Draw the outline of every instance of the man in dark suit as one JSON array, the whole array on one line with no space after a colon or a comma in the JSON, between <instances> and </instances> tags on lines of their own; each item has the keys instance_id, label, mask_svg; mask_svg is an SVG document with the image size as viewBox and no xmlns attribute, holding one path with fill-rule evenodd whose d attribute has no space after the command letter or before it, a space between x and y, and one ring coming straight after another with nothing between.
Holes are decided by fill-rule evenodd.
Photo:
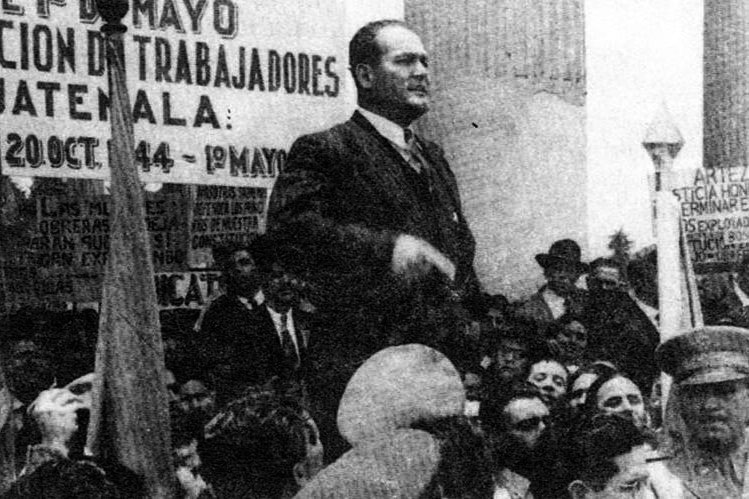
<instances>
[{"instance_id":1,"label":"man in dark suit","mask_svg":"<svg viewBox=\"0 0 749 499\"><path fill-rule=\"evenodd\" d=\"M282 232L301 255L298 264L320 288L317 298L321 311L336 314L365 306L370 309L383 299L391 301L393 290L434 270L449 281L460 295L472 298L478 289L473 267L474 239L463 216L456 181L439 147L415 135L410 124L427 111L429 100L429 76L427 55L420 38L399 21L378 21L366 25L354 37L349 46L351 69L357 86L359 107L350 120L323 132L301 137L292 146L285 170L279 178L271 196L268 229Z\"/></svg>"},{"instance_id":2,"label":"man in dark suit","mask_svg":"<svg viewBox=\"0 0 749 499\"><path fill-rule=\"evenodd\" d=\"M734 265L733 272L708 274L704 275L698 284L705 324L717 324L732 325L745 328L749 327L749 255L745 255L740 262Z\"/></svg>"},{"instance_id":3,"label":"man in dark suit","mask_svg":"<svg viewBox=\"0 0 749 499\"><path fill-rule=\"evenodd\" d=\"M428 111L430 87L427 53L419 37L401 21L387 20L369 23L357 32L349 44L350 69L357 87L359 107L350 120L325 131L301 137L292 145L284 172L279 177L271 197L267 227L297 255L287 264L311 285L311 297L326 328L318 337L315 371L325 379L314 384L324 386L330 412L334 414L347 379L368 356L390 344L418 341L440 348L435 326L452 321L438 315L448 309L457 317L460 305L478 303L479 287L473 267L475 243L461 207L456 180L438 146L414 134L411 123Z\"/></svg>"},{"instance_id":4,"label":"man in dark suit","mask_svg":"<svg viewBox=\"0 0 749 499\"><path fill-rule=\"evenodd\" d=\"M260 277L249 247L239 246L218 248L214 252L217 262L220 265L225 283L225 292L209 304L195 326L197 333L192 350L197 358L190 364L196 367L199 372L191 374L198 377L205 377L215 389L218 402L222 404L233 390L229 386L258 379L263 375L262 371L264 366L256 364L240 364L235 366L231 360L244 347L248 345L248 333L253 327L255 321L253 312L258 306L260 283Z\"/></svg>"},{"instance_id":5,"label":"man in dark suit","mask_svg":"<svg viewBox=\"0 0 749 499\"><path fill-rule=\"evenodd\" d=\"M564 239L554 242L547 253L536 254L536 260L543 269L546 284L526 300L516 306L515 314L516 318L534 326L537 341L544 340L548 329L564 316L576 317L583 311L587 297L585 291L576 286L576 280L588 271L588 265L581 261L581 250L578 244L570 239Z\"/></svg>"},{"instance_id":6,"label":"man in dark suit","mask_svg":"<svg viewBox=\"0 0 749 499\"><path fill-rule=\"evenodd\" d=\"M652 385L659 373L655 359L655 351L660 340L659 332L648 317L627 292L627 284L623 269L617 261L607 258L599 258L590 263L590 272L587 281L590 292L587 306L582 318L589 330L588 354L591 359L610 361L620 370L628 375L638 386L643 393L650 393Z\"/></svg>"},{"instance_id":7,"label":"man in dark suit","mask_svg":"<svg viewBox=\"0 0 749 499\"><path fill-rule=\"evenodd\" d=\"M309 339L309 316L299 309L299 282L288 274L276 263L277 259L271 243L261 235L253 242L252 247L232 250L226 266L227 293L212 303L202 321L200 335L201 362L215 388L219 405L239 396L247 386L264 384L275 378L282 381L295 381L300 379Z\"/></svg>"},{"instance_id":8,"label":"man in dark suit","mask_svg":"<svg viewBox=\"0 0 749 499\"><path fill-rule=\"evenodd\" d=\"M258 346L262 348L265 359L257 359L265 362L264 370L266 379L276 377L283 381L300 381L303 375L310 338L311 314L301 309L301 299L302 283L282 266L275 244L263 236L259 236L251 247L253 255L263 278L261 286L265 301L255 309L252 334ZM255 359L246 359L248 363Z\"/></svg>"}]
</instances>

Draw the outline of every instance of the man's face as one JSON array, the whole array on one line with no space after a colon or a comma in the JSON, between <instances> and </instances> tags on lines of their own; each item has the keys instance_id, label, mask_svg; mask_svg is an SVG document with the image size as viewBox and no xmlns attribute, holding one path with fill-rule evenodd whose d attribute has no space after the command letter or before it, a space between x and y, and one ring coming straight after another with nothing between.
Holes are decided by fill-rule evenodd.
<instances>
[{"instance_id":1,"label":"man's face","mask_svg":"<svg viewBox=\"0 0 749 499\"><path fill-rule=\"evenodd\" d=\"M376 39L381 51L380 63L371 67L370 79L360 82L364 88L369 90L368 99L389 118L393 115L404 118L409 123L427 112L429 105L429 81L428 58L426 51L420 39L416 34L404 27L395 25L382 28L378 33Z\"/></svg>"},{"instance_id":2,"label":"man's face","mask_svg":"<svg viewBox=\"0 0 749 499\"><path fill-rule=\"evenodd\" d=\"M556 266L545 269L544 274L547 280L547 287L560 296L567 296L573 292L576 288L575 284L579 276L578 272L572 268L561 266Z\"/></svg>"},{"instance_id":3,"label":"man's face","mask_svg":"<svg viewBox=\"0 0 749 499\"><path fill-rule=\"evenodd\" d=\"M606 484L603 490L595 491L590 488L579 494L573 493L573 498L598 499L653 499L657 498L650 484L650 477L646 460L652 453L648 446L643 445L632 448L629 453L616 456L613 460L619 471Z\"/></svg>"},{"instance_id":4,"label":"man's face","mask_svg":"<svg viewBox=\"0 0 749 499\"><path fill-rule=\"evenodd\" d=\"M587 279L588 287L592 292L603 291L623 291L625 288L625 284L622 278L620 270L618 268L609 266L599 266L594 269Z\"/></svg>"},{"instance_id":5,"label":"man's face","mask_svg":"<svg viewBox=\"0 0 749 499\"><path fill-rule=\"evenodd\" d=\"M555 338L561 350L561 354L565 361L578 362L586 350L588 343L588 334L584 325L577 321L572 321L567 324L558 333Z\"/></svg>"},{"instance_id":6,"label":"man's face","mask_svg":"<svg viewBox=\"0 0 749 499\"><path fill-rule=\"evenodd\" d=\"M232 265L227 276L227 283L234 293L245 298L252 298L259 288L258 276L257 268L253 259L247 250L242 249L233 252L231 258Z\"/></svg>"},{"instance_id":7,"label":"man's face","mask_svg":"<svg viewBox=\"0 0 749 499\"><path fill-rule=\"evenodd\" d=\"M572 385L569 397L569 405L574 410L585 403L587 392L590 387L597 378L598 376L593 373L584 373L579 376Z\"/></svg>"},{"instance_id":8,"label":"man's face","mask_svg":"<svg viewBox=\"0 0 749 499\"><path fill-rule=\"evenodd\" d=\"M501 340L495 355L495 363L493 369L501 378L506 379L516 378L520 376L526 368L528 362L527 349L521 341L511 338L505 338Z\"/></svg>"},{"instance_id":9,"label":"man's face","mask_svg":"<svg viewBox=\"0 0 749 499\"><path fill-rule=\"evenodd\" d=\"M541 361L534 364L532 367L527 381L538 387L540 390L545 402L550 403L560 399L566 394L567 379L568 375L564 367L557 362L553 361Z\"/></svg>"},{"instance_id":10,"label":"man's face","mask_svg":"<svg viewBox=\"0 0 749 499\"><path fill-rule=\"evenodd\" d=\"M683 385L679 387L679 398L681 402L681 413L686 425L690 437L703 451L724 455L738 448L744 442L744 429L749 419L749 391L746 380L740 380L694 385Z\"/></svg>"},{"instance_id":11,"label":"man's face","mask_svg":"<svg viewBox=\"0 0 749 499\"><path fill-rule=\"evenodd\" d=\"M524 398L511 401L504 410L508 426L508 434L511 436L527 450L532 451L537 447L541 438L549 424L549 408L538 398Z\"/></svg>"},{"instance_id":12,"label":"man's face","mask_svg":"<svg viewBox=\"0 0 749 499\"><path fill-rule=\"evenodd\" d=\"M638 428L643 428L646 424L647 419L645 407L642 395L639 389L632 381L625 377L617 376L606 382L599 389L597 395L597 406L600 411L607 414L620 414L631 419Z\"/></svg>"},{"instance_id":13,"label":"man's face","mask_svg":"<svg viewBox=\"0 0 749 499\"><path fill-rule=\"evenodd\" d=\"M291 308L298 306L301 298L301 282L278 265L274 264L270 274L263 288L263 291L270 306L275 310L279 312L284 312Z\"/></svg>"}]
</instances>

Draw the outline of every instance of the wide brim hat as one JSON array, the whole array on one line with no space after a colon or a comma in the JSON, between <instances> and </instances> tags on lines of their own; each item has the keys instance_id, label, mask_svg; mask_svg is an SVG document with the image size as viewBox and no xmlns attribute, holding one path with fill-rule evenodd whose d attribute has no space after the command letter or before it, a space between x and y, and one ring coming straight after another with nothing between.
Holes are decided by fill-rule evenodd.
<instances>
[{"instance_id":1,"label":"wide brim hat","mask_svg":"<svg viewBox=\"0 0 749 499\"><path fill-rule=\"evenodd\" d=\"M749 330L743 328L728 326L704 326L679 335L661 344L655 352L659 368L674 378L674 382L680 385L694 385L723 382L749 378Z\"/></svg>"},{"instance_id":2,"label":"wide brim hat","mask_svg":"<svg viewBox=\"0 0 749 499\"><path fill-rule=\"evenodd\" d=\"M541 253L536 255L535 258L539 265L545 269L553 266L572 268L580 274L585 273L589 271L589 265L581 261L581 250L578 244L574 241L570 239L564 239L555 242L551 245L548 253Z\"/></svg>"},{"instance_id":3,"label":"wide brim hat","mask_svg":"<svg viewBox=\"0 0 749 499\"><path fill-rule=\"evenodd\" d=\"M340 401L337 420L339 432L353 446L363 441L380 438L391 431L409 428L413 423L460 415L464 412L465 392L459 373L446 356L436 350L421 344L408 344L383 349L365 361L351 378Z\"/></svg>"},{"instance_id":4,"label":"wide brim hat","mask_svg":"<svg viewBox=\"0 0 749 499\"><path fill-rule=\"evenodd\" d=\"M408 499L420 496L427 490L438 470L440 458L439 441L429 433L419 430L408 429L394 431L377 439L368 441L356 446L315 476L294 498L299 499Z\"/></svg>"}]
</instances>

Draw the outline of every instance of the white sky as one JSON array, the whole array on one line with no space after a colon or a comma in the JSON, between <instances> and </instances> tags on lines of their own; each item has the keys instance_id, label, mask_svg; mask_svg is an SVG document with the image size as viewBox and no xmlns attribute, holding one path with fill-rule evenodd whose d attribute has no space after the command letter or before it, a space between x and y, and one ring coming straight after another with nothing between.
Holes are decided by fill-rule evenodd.
<instances>
[{"instance_id":1,"label":"white sky","mask_svg":"<svg viewBox=\"0 0 749 499\"><path fill-rule=\"evenodd\" d=\"M650 206L647 176L653 172L653 166L641 143L648 125L664 102L686 142L675 163L676 168L692 168L702 165L702 58L703 2L699 0L585 0L587 83L587 132L589 256L594 257L607 253L608 236L621 226L635 241L635 250L654 242L650 219Z\"/></svg>"}]
</instances>

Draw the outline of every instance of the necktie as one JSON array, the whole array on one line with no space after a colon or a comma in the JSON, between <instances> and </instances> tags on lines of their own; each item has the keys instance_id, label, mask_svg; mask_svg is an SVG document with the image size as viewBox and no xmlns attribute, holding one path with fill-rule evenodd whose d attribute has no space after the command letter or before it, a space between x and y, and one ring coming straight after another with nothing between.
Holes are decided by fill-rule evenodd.
<instances>
[{"instance_id":1,"label":"necktie","mask_svg":"<svg viewBox=\"0 0 749 499\"><path fill-rule=\"evenodd\" d=\"M404 138L409 158L408 162L411 167L419 173L426 173L428 165L420 150L420 146L416 140L413 131L407 127L404 131Z\"/></svg>"},{"instance_id":2,"label":"necktie","mask_svg":"<svg viewBox=\"0 0 749 499\"><path fill-rule=\"evenodd\" d=\"M288 317L287 313L280 313L280 328L279 333L281 337L281 344L285 359L295 368L297 368L299 364L299 357L297 353L289 330L287 324Z\"/></svg>"}]
</instances>

